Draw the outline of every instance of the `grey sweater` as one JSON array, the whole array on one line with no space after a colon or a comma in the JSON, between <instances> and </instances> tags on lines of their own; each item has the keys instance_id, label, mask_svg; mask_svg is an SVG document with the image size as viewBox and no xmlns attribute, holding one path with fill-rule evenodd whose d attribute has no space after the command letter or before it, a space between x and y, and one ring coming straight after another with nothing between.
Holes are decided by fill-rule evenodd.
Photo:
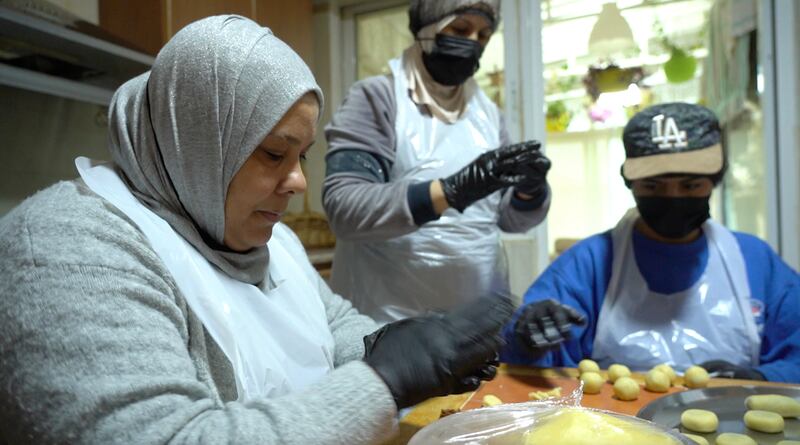
<instances>
[{"instance_id":1,"label":"grey sweater","mask_svg":"<svg viewBox=\"0 0 800 445\"><path fill-rule=\"evenodd\" d=\"M167 269L138 228L126 216L77 180L59 183L31 197L0 220L0 442L11 444L91 443L96 444L369 444L387 438L395 425L396 408L390 392L375 372L359 359L363 356L362 337L377 328L372 320L357 313L346 301L334 294L307 263L307 274L316 280L335 341L335 370L305 391L244 404L238 402L232 365L188 306Z\"/></svg>"},{"instance_id":2,"label":"grey sweater","mask_svg":"<svg viewBox=\"0 0 800 445\"><path fill-rule=\"evenodd\" d=\"M431 207L423 213L429 214L433 211L431 202L421 204L409 201L409 188L412 184L411 180L397 181L388 181L388 173L395 160L396 150L395 117L397 103L393 89L392 76L374 76L355 83L325 129L328 146L328 169L323 186L323 204L331 226L337 237L348 240L367 241L381 241L410 233L417 230L415 210L421 207ZM524 232L540 223L549 211L550 195L530 209L526 202L515 199L512 189L506 189L498 209L498 228L508 232ZM336 163L335 156L339 151L351 151L362 152L371 157L361 157L357 163L341 168L331 165ZM499 139L502 146L511 143L503 120L501 120ZM368 164L375 158L376 166L360 168L360 165ZM464 159L465 166L471 159Z\"/></svg>"}]
</instances>

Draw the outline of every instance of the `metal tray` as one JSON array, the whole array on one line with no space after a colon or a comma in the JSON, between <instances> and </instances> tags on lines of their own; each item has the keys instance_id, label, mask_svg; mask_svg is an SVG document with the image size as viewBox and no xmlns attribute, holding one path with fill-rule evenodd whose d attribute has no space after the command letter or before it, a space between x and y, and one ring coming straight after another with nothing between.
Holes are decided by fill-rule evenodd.
<instances>
[{"instance_id":1,"label":"metal tray","mask_svg":"<svg viewBox=\"0 0 800 445\"><path fill-rule=\"evenodd\" d=\"M800 420L795 418L785 418L785 429L783 433L770 434L757 432L749 429L744 425L743 418L746 411L745 400L748 396L758 394L775 394L788 396L800 400L800 388L769 386L729 386L692 390L669 395L656 400L645 406L640 410L637 416L668 428L676 428L683 432L694 434L704 437L713 445L718 434L725 432L745 434L751 437L760 445L775 445L781 440L800 440ZM685 429L680 424L680 416L683 411L691 408L708 410L717 414L720 424L716 433L702 434Z\"/></svg>"}]
</instances>

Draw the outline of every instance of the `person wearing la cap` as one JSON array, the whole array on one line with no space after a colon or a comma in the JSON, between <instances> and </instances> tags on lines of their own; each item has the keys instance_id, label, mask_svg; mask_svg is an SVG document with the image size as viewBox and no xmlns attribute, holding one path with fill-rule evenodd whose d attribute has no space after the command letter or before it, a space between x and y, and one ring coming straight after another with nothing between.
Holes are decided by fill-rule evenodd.
<instances>
[{"instance_id":1,"label":"person wearing la cap","mask_svg":"<svg viewBox=\"0 0 800 445\"><path fill-rule=\"evenodd\" d=\"M116 92L109 107L109 164L77 159L78 178L53 185L24 201L0 221L0 444L164 444L168 443L249 444L369 444L385 442L396 425L397 411L432 396L472 390L495 373L500 329L511 313L510 302L502 298L380 326L331 291L311 265L297 237L280 220L291 199L307 189L300 162L311 150L323 98L312 73L299 56L267 29L246 18L228 15L204 18L180 30L160 51L151 70L126 82Z\"/></svg>"},{"instance_id":2,"label":"person wearing la cap","mask_svg":"<svg viewBox=\"0 0 800 445\"><path fill-rule=\"evenodd\" d=\"M384 323L433 310L446 309L491 293L508 294L507 270L499 246L499 231L524 232L543 220L549 207L550 193L545 176L551 165L535 140L512 145L501 114L473 80L481 55L500 20L500 0L412 0L409 9L410 29L416 40L400 57L389 62L389 73L356 82L326 128L328 146L326 178L323 187L323 204L337 241L331 280L332 289L352 300L357 309Z\"/></svg>"},{"instance_id":3,"label":"person wearing la cap","mask_svg":"<svg viewBox=\"0 0 800 445\"><path fill-rule=\"evenodd\" d=\"M509 345L500 357L505 361L543 366L575 366L583 358L592 358L605 367L613 363L625 364L642 372L664 362L680 370L696 364L723 377L800 383L800 277L764 242L751 235L731 231L709 217L709 200L714 186L722 182L727 163L717 119L711 111L697 104L667 103L653 106L635 114L622 133L627 158L620 170L637 203L614 228L581 241L556 259L526 292L523 305L503 331Z\"/></svg>"}]
</instances>

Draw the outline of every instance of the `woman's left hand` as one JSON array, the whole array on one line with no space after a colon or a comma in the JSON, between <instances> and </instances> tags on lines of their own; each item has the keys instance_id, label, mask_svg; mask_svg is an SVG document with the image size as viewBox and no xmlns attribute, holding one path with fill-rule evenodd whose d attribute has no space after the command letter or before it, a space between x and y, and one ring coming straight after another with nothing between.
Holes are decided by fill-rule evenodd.
<instances>
[{"instance_id":1,"label":"woman's left hand","mask_svg":"<svg viewBox=\"0 0 800 445\"><path fill-rule=\"evenodd\" d=\"M537 149L534 154L524 164L520 166L519 172L522 176L522 180L514 186L518 198L525 200L533 200L542 198L548 191L546 176L551 167L551 163L549 159Z\"/></svg>"}]
</instances>

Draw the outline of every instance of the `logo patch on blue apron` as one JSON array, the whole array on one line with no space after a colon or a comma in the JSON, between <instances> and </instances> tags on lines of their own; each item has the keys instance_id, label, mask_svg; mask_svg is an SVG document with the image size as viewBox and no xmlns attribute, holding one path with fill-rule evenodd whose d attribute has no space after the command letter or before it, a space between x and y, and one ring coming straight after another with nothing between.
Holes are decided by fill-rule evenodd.
<instances>
[{"instance_id":1,"label":"logo patch on blue apron","mask_svg":"<svg viewBox=\"0 0 800 445\"><path fill-rule=\"evenodd\" d=\"M764 323L764 303L760 300L753 298L752 297L750 301L752 314L754 318L759 335L763 335Z\"/></svg>"}]
</instances>

